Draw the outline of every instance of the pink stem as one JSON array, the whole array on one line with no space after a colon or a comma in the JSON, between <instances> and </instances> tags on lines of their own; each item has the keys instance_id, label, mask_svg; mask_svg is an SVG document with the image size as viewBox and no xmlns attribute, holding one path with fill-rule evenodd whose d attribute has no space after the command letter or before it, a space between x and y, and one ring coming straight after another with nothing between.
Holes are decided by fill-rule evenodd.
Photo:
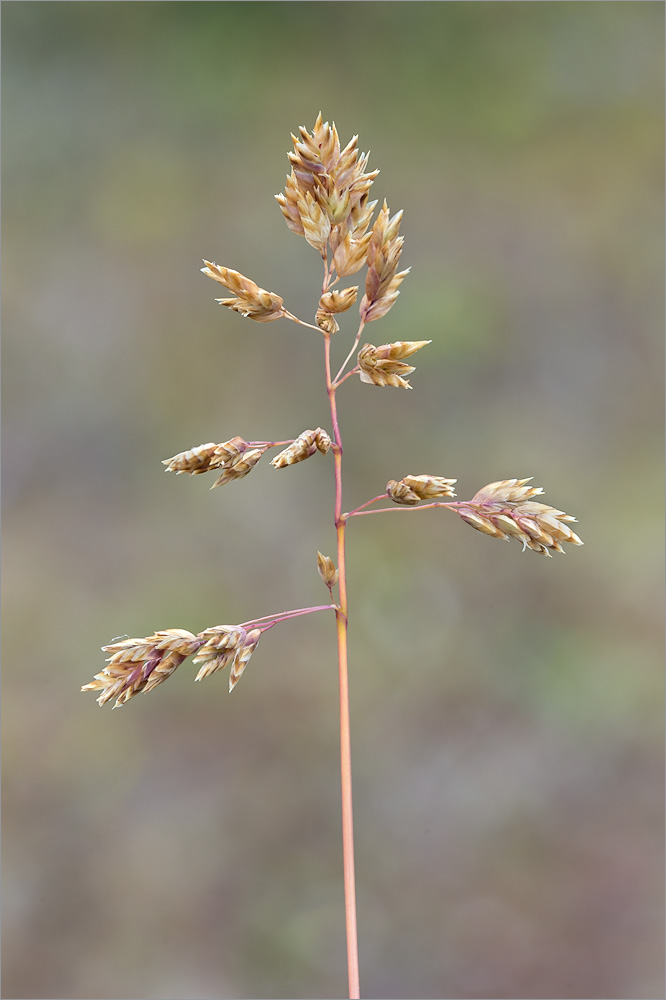
<instances>
[{"instance_id":1,"label":"pink stem","mask_svg":"<svg viewBox=\"0 0 666 1000\"><path fill-rule=\"evenodd\" d=\"M345 369L347 364L351 358L358 345L365 324L365 320L361 320L354 342L345 360L341 366L334 380L333 379L334 384L338 382Z\"/></svg>"},{"instance_id":2,"label":"pink stem","mask_svg":"<svg viewBox=\"0 0 666 1000\"><path fill-rule=\"evenodd\" d=\"M362 510L370 505L375 502L386 498L388 494L383 493L367 501L356 508L347 514L343 515L346 517L354 516L357 512Z\"/></svg>"},{"instance_id":3,"label":"pink stem","mask_svg":"<svg viewBox=\"0 0 666 1000\"><path fill-rule=\"evenodd\" d=\"M266 450L274 447L292 444L295 439L289 439L284 441L274 441L270 442L264 441L253 441L247 442L250 447L255 448L262 448Z\"/></svg>"},{"instance_id":4,"label":"pink stem","mask_svg":"<svg viewBox=\"0 0 666 1000\"><path fill-rule=\"evenodd\" d=\"M315 330L320 333L323 331L318 327L303 321L288 311L284 310L282 316L298 324Z\"/></svg>"},{"instance_id":5,"label":"pink stem","mask_svg":"<svg viewBox=\"0 0 666 1000\"><path fill-rule=\"evenodd\" d=\"M435 508L448 508L454 510L458 507L464 505L461 503L455 503L436 502L419 506L411 506L397 505L393 507L379 508L372 510L359 510L350 512L346 517L359 516L363 516L369 514L374 514L383 512L414 511Z\"/></svg>"},{"instance_id":6,"label":"pink stem","mask_svg":"<svg viewBox=\"0 0 666 1000\"><path fill-rule=\"evenodd\" d=\"M360 996L353 827L352 777L347 641L347 596L345 554L345 539L346 519L342 513L342 444L338 421L335 393L337 388L331 379L330 348L330 335L325 334L325 358L326 384L335 441L333 445L335 480L335 519L339 581L339 605L336 610L336 621L338 644L341 784L343 863L349 994L350 1000L357 1000Z\"/></svg>"},{"instance_id":7,"label":"pink stem","mask_svg":"<svg viewBox=\"0 0 666 1000\"><path fill-rule=\"evenodd\" d=\"M264 616L240 623L240 627L246 627L266 621L273 620L273 624L291 618L324 610L333 609L335 610L337 606L334 604L328 605L316 606L280 613Z\"/></svg>"},{"instance_id":8,"label":"pink stem","mask_svg":"<svg viewBox=\"0 0 666 1000\"><path fill-rule=\"evenodd\" d=\"M334 383L336 389L346 381L350 377L361 370L358 365L352 369L348 372L341 378Z\"/></svg>"}]
</instances>

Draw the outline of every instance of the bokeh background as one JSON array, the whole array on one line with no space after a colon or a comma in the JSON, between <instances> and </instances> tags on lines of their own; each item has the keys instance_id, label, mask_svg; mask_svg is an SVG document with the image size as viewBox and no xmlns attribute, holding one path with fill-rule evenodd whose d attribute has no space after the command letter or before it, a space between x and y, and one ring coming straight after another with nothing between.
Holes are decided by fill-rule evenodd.
<instances>
[{"instance_id":1,"label":"bokeh background","mask_svg":"<svg viewBox=\"0 0 666 1000\"><path fill-rule=\"evenodd\" d=\"M154 693L112 713L78 690L103 664L99 647L116 635L178 626L194 630L327 600L314 566L317 548L333 554L332 464L320 457L279 474L265 461L245 480L209 494L207 479L165 476L159 460L205 440L288 437L328 421L319 336L288 323L255 325L215 305L216 286L197 271L204 256L247 273L309 319L320 282L319 256L287 229L272 196L283 186L291 133L322 111L382 169L373 193L404 211L405 263L413 267L396 305L368 340L433 339L418 358L411 393L347 382L340 394L347 510L380 491L388 479L425 471L458 477L461 498L494 479L533 475L551 503L577 515L586 547L548 561L480 535L444 511L360 519L349 527L351 686L362 995L377 998L663 998L662 398L663 382L663 5L659 3L64 3L3 4L4 238L4 997L143 998L342 997L346 989L339 805L336 654L333 621L320 614L268 633L231 699L224 674L195 687L189 664ZM355 327L348 317L334 345L341 359Z\"/></svg>"}]
</instances>

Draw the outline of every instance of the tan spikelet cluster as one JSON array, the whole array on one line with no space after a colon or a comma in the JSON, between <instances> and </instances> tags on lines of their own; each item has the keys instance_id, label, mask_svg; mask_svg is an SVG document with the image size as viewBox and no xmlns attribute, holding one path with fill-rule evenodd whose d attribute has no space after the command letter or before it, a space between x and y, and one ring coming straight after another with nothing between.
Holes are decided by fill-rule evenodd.
<instances>
[{"instance_id":1,"label":"tan spikelet cluster","mask_svg":"<svg viewBox=\"0 0 666 1000\"><path fill-rule=\"evenodd\" d=\"M197 446L163 461L167 472L173 471L177 474L187 473L197 475L216 469L223 470L211 489L247 475L263 455L265 448L251 448L245 440L238 436L220 444L210 443Z\"/></svg>"},{"instance_id":2,"label":"tan spikelet cluster","mask_svg":"<svg viewBox=\"0 0 666 1000\"><path fill-rule=\"evenodd\" d=\"M332 255L330 267L341 278L354 274L367 263L374 269L369 288L374 298L366 302L365 310L369 319L376 319L390 308L397 294L397 286L407 272L397 275L393 266L399 257L402 240L397 235L398 221L381 218L378 228L368 231L378 202L368 200L368 193L379 171L367 171L369 154L359 154L356 136L341 150L336 126L323 121L320 113L311 133L301 125L298 137L292 135L294 150L288 154L291 167L284 193L275 195L288 226L292 231L302 236L326 258L328 248ZM329 315L336 311L320 303L317 325L327 333L336 332L337 324ZM374 233L376 246L369 255Z\"/></svg>"},{"instance_id":3,"label":"tan spikelet cluster","mask_svg":"<svg viewBox=\"0 0 666 1000\"><path fill-rule=\"evenodd\" d=\"M261 636L261 630L257 628L247 631L240 626L226 626L222 625L207 629L198 636L204 641L193 660L194 665L202 664L194 680L198 681L230 665L229 690L231 692L240 678Z\"/></svg>"},{"instance_id":4,"label":"tan spikelet cluster","mask_svg":"<svg viewBox=\"0 0 666 1000\"><path fill-rule=\"evenodd\" d=\"M81 691L102 690L97 700L100 706L115 698L115 707L119 707L140 692L149 691L169 678L184 659L199 648L200 640L190 632L180 629L168 629L145 638L128 638L114 642L101 648L111 654L104 669L94 677L93 681L82 687Z\"/></svg>"},{"instance_id":5,"label":"tan spikelet cluster","mask_svg":"<svg viewBox=\"0 0 666 1000\"><path fill-rule=\"evenodd\" d=\"M166 467L165 471L179 474L188 473L192 475L198 475L217 468L232 464L248 449L248 442L237 436L221 444L210 443L199 445L189 450L180 453L162 462Z\"/></svg>"},{"instance_id":6,"label":"tan spikelet cluster","mask_svg":"<svg viewBox=\"0 0 666 1000\"><path fill-rule=\"evenodd\" d=\"M319 308L316 313L315 318L315 322L320 329L326 333L332 335L338 332L340 328L338 323L333 314L323 309Z\"/></svg>"},{"instance_id":7,"label":"tan spikelet cluster","mask_svg":"<svg viewBox=\"0 0 666 1000\"><path fill-rule=\"evenodd\" d=\"M210 488L212 489L238 479L245 477L254 467L258 462L264 453L265 448L255 448L246 451L231 463L224 466L223 471Z\"/></svg>"},{"instance_id":8,"label":"tan spikelet cluster","mask_svg":"<svg viewBox=\"0 0 666 1000\"><path fill-rule=\"evenodd\" d=\"M358 286L351 286L344 289L327 292L320 297L319 308L331 313L338 313L346 311L353 305L356 300L358 291Z\"/></svg>"},{"instance_id":9,"label":"tan spikelet cluster","mask_svg":"<svg viewBox=\"0 0 666 1000\"><path fill-rule=\"evenodd\" d=\"M276 294L259 287L255 282L236 271L216 264L204 259L205 266L201 271L221 284L235 294L235 298L216 299L220 304L228 307L246 317L259 322L270 322L289 315L284 307L282 298Z\"/></svg>"},{"instance_id":10,"label":"tan spikelet cluster","mask_svg":"<svg viewBox=\"0 0 666 1000\"><path fill-rule=\"evenodd\" d=\"M327 432L320 428L313 430L305 430L285 449L272 460L271 465L279 469L302 461L313 455L317 450L324 454L328 452L331 446L331 440Z\"/></svg>"},{"instance_id":11,"label":"tan spikelet cluster","mask_svg":"<svg viewBox=\"0 0 666 1000\"><path fill-rule=\"evenodd\" d=\"M356 301L358 290L357 285L343 289L324 293L321 297L316 315L316 322L319 327L326 332L332 334L339 330L339 326L333 314L343 312L349 309Z\"/></svg>"},{"instance_id":12,"label":"tan spikelet cluster","mask_svg":"<svg viewBox=\"0 0 666 1000\"><path fill-rule=\"evenodd\" d=\"M299 137L292 135L294 150L287 155L292 169L287 179L285 192L276 197L289 228L312 243L308 233L308 224L312 217L312 202L328 217L329 229L345 227L343 237L349 230L348 221L355 209L358 217L359 209L379 171L366 172L369 154L359 154L356 135L342 151L335 125L324 121L319 113L311 134L303 125L299 129Z\"/></svg>"},{"instance_id":13,"label":"tan spikelet cluster","mask_svg":"<svg viewBox=\"0 0 666 1000\"><path fill-rule=\"evenodd\" d=\"M470 501L457 505L457 511L466 522L478 530L497 538L507 539L514 538L523 543L523 547L550 557L553 551L563 553L562 543L566 542L576 545L583 545L582 541L565 522L575 522L576 518L550 506L530 499L544 492L541 487L531 487L526 485L531 479L510 479L489 484L478 491Z\"/></svg>"},{"instance_id":14,"label":"tan spikelet cluster","mask_svg":"<svg viewBox=\"0 0 666 1000\"><path fill-rule=\"evenodd\" d=\"M432 341L398 342L377 347L370 344L365 344L358 353L357 359L360 370L360 378L362 382L379 386L390 386L410 389L412 385L403 377L414 371L414 367L404 363L402 359L408 357Z\"/></svg>"},{"instance_id":15,"label":"tan spikelet cluster","mask_svg":"<svg viewBox=\"0 0 666 1000\"><path fill-rule=\"evenodd\" d=\"M317 566L320 577L329 589L336 585L339 574L331 558L318 551L317 556Z\"/></svg>"},{"instance_id":16,"label":"tan spikelet cluster","mask_svg":"<svg viewBox=\"0 0 666 1000\"><path fill-rule=\"evenodd\" d=\"M443 497L455 497L453 486L458 480L427 475L411 476L405 477L399 481L392 480L387 483L386 491L389 498L394 502L401 505L410 506L417 505L420 501Z\"/></svg>"},{"instance_id":17,"label":"tan spikelet cluster","mask_svg":"<svg viewBox=\"0 0 666 1000\"><path fill-rule=\"evenodd\" d=\"M391 219L386 200L373 227L367 251L368 271L366 277L365 293L360 306L360 316L366 323L380 318L388 312L399 295L398 287L410 270L397 271L404 240L398 234L403 212L399 211Z\"/></svg>"},{"instance_id":18,"label":"tan spikelet cluster","mask_svg":"<svg viewBox=\"0 0 666 1000\"><path fill-rule=\"evenodd\" d=\"M121 706L137 694L149 691L166 680L188 656L194 656L193 663L202 665L195 679L199 680L227 666L231 666L229 690L233 690L260 638L261 629L257 628L248 631L241 626L222 626L210 628L197 635L183 629L167 629L145 638L129 638L116 641L102 648L104 652L111 653L103 670L89 683L82 687L81 691L102 690L97 700L100 707L115 698L114 708Z\"/></svg>"}]
</instances>

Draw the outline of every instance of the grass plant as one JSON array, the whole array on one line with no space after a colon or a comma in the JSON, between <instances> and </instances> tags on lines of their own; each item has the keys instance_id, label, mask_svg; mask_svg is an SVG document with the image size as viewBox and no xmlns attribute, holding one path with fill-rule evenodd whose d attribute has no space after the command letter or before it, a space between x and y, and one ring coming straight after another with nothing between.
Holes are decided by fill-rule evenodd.
<instances>
[{"instance_id":1,"label":"grass plant","mask_svg":"<svg viewBox=\"0 0 666 1000\"><path fill-rule=\"evenodd\" d=\"M372 222L378 203L368 198L379 171L368 171L368 154L359 153L356 135L342 150L336 128L318 116L311 132L301 126L288 156L291 168L283 193L275 196L288 226L322 257L323 280L313 325L288 311L281 296L265 290L235 270L205 260L202 271L232 294L216 301L250 320L265 323L286 319L316 332L322 339L326 391L330 408L331 429L306 429L293 439L248 441L237 435L224 442L201 444L165 460L166 471L195 476L211 472L217 475L211 489L246 477L269 449L282 448L270 464L281 470L319 454L332 456L334 471L334 524L337 542L336 560L318 551L315 562L330 599L325 604L266 615L237 624L212 626L197 634L181 629L167 629L143 638L123 638L102 648L109 656L103 669L82 690L97 690L99 705L115 700L115 708L163 683L189 656L197 667L196 682L229 667L229 691L234 689L264 633L285 620L322 611L333 613L336 621L339 677L343 867L348 965L349 998L360 998L355 888L347 635L348 609L345 553L347 528L352 518L388 512L440 508L454 513L468 525L495 538L520 541L523 548L546 556L564 551L563 544L583 544L568 524L576 518L534 499L544 491L526 479L513 478L487 484L466 501L454 500L456 479L443 475L441 469L388 481L384 491L349 512L343 510L343 446L338 417L338 391L353 375L369 386L411 389L408 377L416 369L407 361L432 342L425 340L360 345L366 327L384 317L393 306L409 269L399 270L403 246L400 230L402 211L391 216L386 200ZM348 353L334 375L331 354L332 343L339 333L338 317L350 311L359 298L359 286L334 287L365 268L365 284L358 308L359 322Z\"/></svg>"}]
</instances>

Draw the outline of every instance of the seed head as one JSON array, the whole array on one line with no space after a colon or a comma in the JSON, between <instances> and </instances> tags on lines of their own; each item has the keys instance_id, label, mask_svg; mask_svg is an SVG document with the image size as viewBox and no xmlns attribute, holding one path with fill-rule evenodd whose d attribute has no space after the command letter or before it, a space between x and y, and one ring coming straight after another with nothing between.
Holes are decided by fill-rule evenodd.
<instances>
[{"instance_id":1,"label":"seed head","mask_svg":"<svg viewBox=\"0 0 666 1000\"><path fill-rule=\"evenodd\" d=\"M198 649L201 641L190 632L180 629L168 629L145 638L129 638L112 643L102 648L104 652L111 653L103 670L94 677L93 681L83 686L81 690L102 690L97 700L100 707L115 698L115 708L120 706L142 691L149 691L169 678L184 659Z\"/></svg>"},{"instance_id":2,"label":"seed head","mask_svg":"<svg viewBox=\"0 0 666 1000\"><path fill-rule=\"evenodd\" d=\"M422 500L433 499L439 497L454 497L455 493L452 487L458 480L426 475L413 476L409 475L398 481L391 480L387 485L386 491L389 498L398 504L410 506L418 503Z\"/></svg>"},{"instance_id":3,"label":"seed head","mask_svg":"<svg viewBox=\"0 0 666 1000\"><path fill-rule=\"evenodd\" d=\"M323 121L319 113L311 134L303 125L299 129L299 137L292 135L294 150L287 155L291 166L284 193L275 196L289 228L300 235L304 235L307 241L322 253L329 239L333 251L345 236L360 225L367 225L370 219L363 221L367 213L367 193L379 171L367 172L368 154L359 154L356 135L341 151L336 126ZM317 208L325 216L326 222L317 214Z\"/></svg>"},{"instance_id":4,"label":"seed head","mask_svg":"<svg viewBox=\"0 0 666 1000\"><path fill-rule=\"evenodd\" d=\"M575 522L576 518L548 505L529 499L543 492L542 488L526 486L530 479L510 479L489 484L477 492L470 501L457 505L457 511L464 520L473 527L494 537L506 539L515 538L523 543L523 549L528 548L542 555L551 556L552 551L563 552L562 543L567 542L574 545L583 545L582 541L566 522Z\"/></svg>"},{"instance_id":5,"label":"seed head","mask_svg":"<svg viewBox=\"0 0 666 1000\"><path fill-rule=\"evenodd\" d=\"M389 386L411 388L410 384L403 376L407 375L414 371L414 367L404 364L400 359L408 357L432 341L419 341L417 342L398 342L378 347L366 343L359 352L357 358L360 369L360 378L363 382L380 386Z\"/></svg>"},{"instance_id":6,"label":"seed head","mask_svg":"<svg viewBox=\"0 0 666 1000\"><path fill-rule=\"evenodd\" d=\"M305 430L285 449L274 458L271 463L277 469L303 461L314 454L318 450L323 454L327 453L331 446L331 440L328 434L320 427L315 430Z\"/></svg>"},{"instance_id":7,"label":"seed head","mask_svg":"<svg viewBox=\"0 0 666 1000\"><path fill-rule=\"evenodd\" d=\"M240 437L234 437L228 441L218 444L212 443L202 444L163 461L167 472L172 471L178 474L188 473L192 475L198 475L210 470L232 464L249 447L246 441Z\"/></svg>"},{"instance_id":8,"label":"seed head","mask_svg":"<svg viewBox=\"0 0 666 1000\"><path fill-rule=\"evenodd\" d=\"M269 322L284 317L286 313L281 297L258 286L255 282L236 271L204 260L205 267L201 271L235 293L236 297L225 299L215 299L219 303L228 307L246 317L259 322Z\"/></svg>"}]
</instances>

